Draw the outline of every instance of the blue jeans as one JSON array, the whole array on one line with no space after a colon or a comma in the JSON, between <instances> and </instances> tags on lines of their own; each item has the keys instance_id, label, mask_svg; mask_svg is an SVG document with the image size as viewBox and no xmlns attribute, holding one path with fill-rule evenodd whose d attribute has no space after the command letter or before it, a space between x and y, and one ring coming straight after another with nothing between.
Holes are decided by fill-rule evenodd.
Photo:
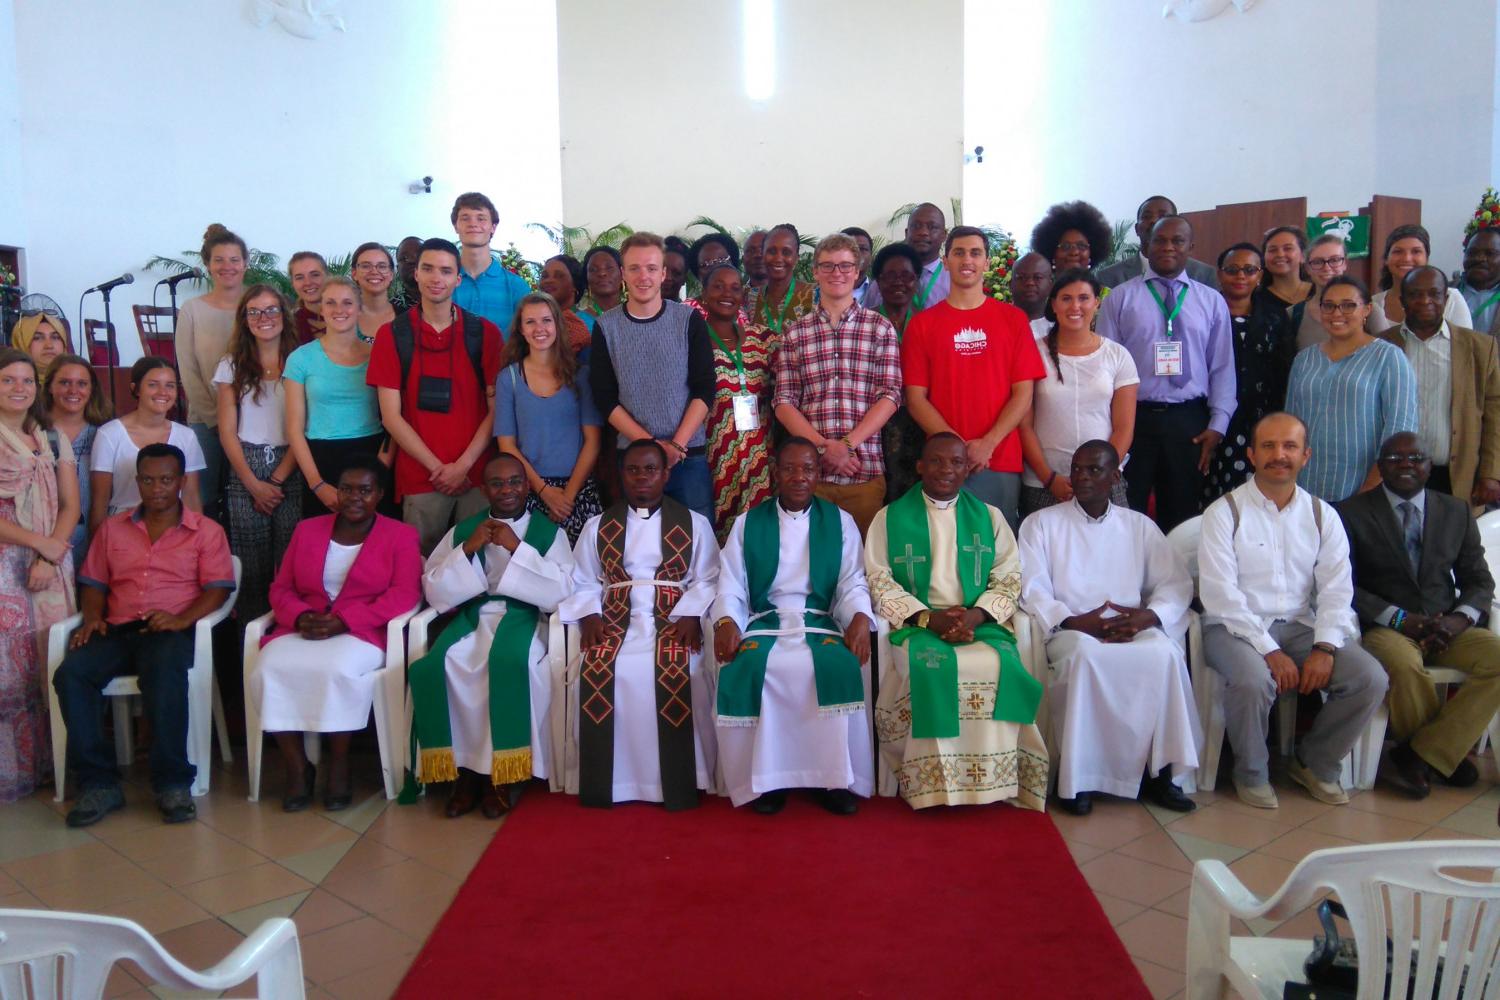
<instances>
[{"instance_id":1,"label":"blue jeans","mask_svg":"<svg viewBox=\"0 0 1500 1000\"><path fill-rule=\"evenodd\" d=\"M1013 533L1018 532L1018 510L1021 480L1020 473L997 472L990 469L982 469L967 477L963 487L983 501L999 509L1004 516Z\"/></svg>"},{"instance_id":2,"label":"blue jeans","mask_svg":"<svg viewBox=\"0 0 1500 1000\"><path fill-rule=\"evenodd\" d=\"M713 522L713 499L711 475L706 458L703 454L685 458L671 469L664 493Z\"/></svg>"},{"instance_id":3,"label":"blue jeans","mask_svg":"<svg viewBox=\"0 0 1500 1000\"><path fill-rule=\"evenodd\" d=\"M217 429L203 424L194 423L189 425L196 437L205 459L206 467L198 473L200 497L204 515L216 521L223 522L221 501L225 485L225 470L227 463Z\"/></svg>"},{"instance_id":4,"label":"blue jeans","mask_svg":"<svg viewBox=\"0 0 1500 1000\"><path fill-rule=\"evenodd\" d=\"M187 759L188 709L188 670L193 662L194 631L146 633L136 622L120 626L111 626L104 636L96 636L79 649L69 651L53 677L53 684L67 729L67 765L76 775L79 789L118 786L119 775L112 743L105 738L103 727L105 699L101 691L117 676L137 674L146 716L151 722L152 740L149 755L150 780L155 791L190 787L197 770Z\"/></svg>"}]
</instances>

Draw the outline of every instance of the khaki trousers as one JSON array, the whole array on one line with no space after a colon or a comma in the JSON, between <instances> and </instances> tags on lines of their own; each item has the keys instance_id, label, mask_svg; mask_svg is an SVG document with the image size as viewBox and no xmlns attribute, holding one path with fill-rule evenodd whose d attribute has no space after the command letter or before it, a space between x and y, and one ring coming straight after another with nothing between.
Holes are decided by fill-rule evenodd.
<instances>
[{"instance_id":1,"label":"khaki trousers","mask_svg":"<svg viewBox=\"0 0 1500 1000\"><path fill-rule=\"evenodd\" d=\"M1500 704L1500 637L1486 629L1473 626L1459 635L1445 650L1425 660L1417 642L1388 627L1374 627L1363 635L1362 646L1378 659L1389 675L1389 713L1391 733L1399 741L1410 741L1412 751L1444 776L1451 775L1486 729ZM1469 677L1444 704L1440 702L1426 665L1462 670Z\"/></svg>"},{"instance_id":2,"label":"khaki trousers","mask_svg":"<svg viewBox=\"0 0 1500 1000\"><path fill-rule=\"evenodd\" d=\"M486 508L489 502L478 487L472 487L463 494L454 497L436 491L406 496L402 502L403 521L417 529L421 551L425 559L444 537L450 527Z\"/></svg>"},{"instance_id":3,"label":"khaki trousers","mask_svg":"<svg viewBox=\"0 0 1500 1000\"><path fill-rule=\"evenodd\" d=\"M815 488L815 495L834 504L849 514L858 526L862 540L867 534L870 524L883 505L886 485L884 476L878 476L859 484L845 485L823 482Z\"/></svg>"}]
</instances>

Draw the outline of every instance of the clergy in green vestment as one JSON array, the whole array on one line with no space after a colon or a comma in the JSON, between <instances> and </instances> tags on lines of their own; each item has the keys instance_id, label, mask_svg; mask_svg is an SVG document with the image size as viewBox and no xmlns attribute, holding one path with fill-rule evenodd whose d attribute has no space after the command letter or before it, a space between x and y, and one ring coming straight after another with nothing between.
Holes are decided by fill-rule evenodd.
<instances>
[{"instance_id":1,"label":"clergy in green vestment","mask_svg":"<svg viewBox=\"0 0 1500 1000\"><path fill-rule=\"evenodd\" d=\"M1009 801L1023 808L1042 810L1048 786L1048 756L1035 720L1043 686L1021 665L1011 624L1022 583L1017 542L999 510L961 489L970 465L962 438L945 432L928 438L917 466L920 483L877 514L866 539L866 568L874 610L891 625L892 656L883 669L875 715L879 751L904 797L914 808Z\"/></svg>"}]
</instances>

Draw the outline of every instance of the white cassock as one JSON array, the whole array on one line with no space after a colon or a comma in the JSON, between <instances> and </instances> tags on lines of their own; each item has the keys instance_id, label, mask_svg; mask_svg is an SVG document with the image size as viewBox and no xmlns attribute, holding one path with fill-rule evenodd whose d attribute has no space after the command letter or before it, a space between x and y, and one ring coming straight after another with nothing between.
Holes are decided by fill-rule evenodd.
<instances>
[{"instance_id":1,"label":"white cassock","mask_svg":"<svg viewBox=\"0 0 1500 1000\"><path fill-rule=\"evenodd\" d=\"M717 727L719 761L732 803L737 807L767 792L792 788L845 789L868 798L873 792L874 773L870 726L866 711L820 716L810 648L805 633L778 635L767 660L758 725ZM760 619L752 627L744 552L745 514L736 517L721 556L718 595L711 619L732 618L743 635L750 627L795 630L802 628L810 590L810 508L797 513L785 512L778 503L779 562L767 599L781 614ZM827 611L842 631L861 612L873 623L857 525L846 512L838 510L842 528L842 556L832 607L811 609Z\"/></svg>"},{"instance_id":2,"label":"white cassock","mask_svg":"<svg viewBox=\"0 0 1500 1000\"><path fill-rule=\"evenodd\" d=\"M614 714L613 801L663 801L658 751L655 652L654 585L639 583L631 586L631 612L628 626L616 659L614 674ZM709 521L690 510L693 538L691 563L671 619L703 616L714 599L719 568L717 544ZM573 592L558 606L563 622L573 626L590 614L602 614L604 572L598 556L597 537L600 514L586 522L574 550ZM624 568L630 581L654 581L662 560L660 508L653 512L627 508ZM702 652L689 654L697 788L711 789L715 750L712 695L701 677ZM572 705L574 738L576 744L577 705Z\"/></svg>"},{"instance_id":3,"label":"white cassock","mask_svg":"<svg viewBox=\"0 0 1500 1000\"><path fill-rule=\"evenodd\" d=\"M312 641L293 631L273 639L261 651L256 670L249 676L249 696L260 703L262 729L266 732L349 732L365 728L373 706L373 681L370 675L384 665L384 650L349 633ZM337 597L364 543L350 545L330 542L324 564L323 584L330 603Z\"/></svg>"},{"instance_id":4,"label":"white cassock","mask_svg":"<svg viewBox=\"0 0 1500 1000\"><path fill-rule=\"evenodd\" d=\"M454 529L450 529L426 560L422 583L427 602L443 613L485 593L517 599L536 606L543 614L530 641L531 746L534 777L548 778L552 768L548 723L552 683L547 662L545 614L554 610L570 590L573 559L566 533L559 529L546 553L540 553L523 541L532 516L544 516L528 512L508 522L521 542L514 553L492 543L484 548L484 564L454 544ZM493 748L490 727L488 658L495 630L507 610L503 602L491 602L481 607L476 630L451 645L444 663L455 765L490 776Z\"/></svg>"},{"instance_id":5,"label":"white cassock","mask_svg":"<svg viewBox=\"0 0 1500 1000\"><path fill-rule=\"evenodd\" d=\"M1146 770L1154 775L1170 764L1174 777L1192 772L1197 765L1201 734L1180 644L1194 587L1188 572L1157 526L1143 514L1110 504L1101 518L1091 519L1075 500L1033 513L1021 526L1020 544L1023 569L1022 606L1038 619L1047 638L1049 725L1058 754L1058 795L1070 799L1080 792L1100 792L1134 799ZM1140 633L1130 643L1104 643L1081 632L1057 629L1065 618L1090 611L1107 602L1153 610L1163 625Z\"/></svg>"},{"instance_id":6,"label":"white cassock","mask_svg":"<svg viewBox=\"0 0 1500 1000\"><path fill-rule=\"evenodd\" d=\"M892 664L883 666L875 722L881 755L898 782L900 794L914 808L942 805L978 804L1009 800L1024 808L1044 810L1047 788L1047 752L1037 725L1000 721L993 718L1000 666L994 649L978 642L955 648L959 686L959 736L947 738L916 738L911 735L910 665L906 645L892 646ZM878 512L866 537L866 567L872 600L878 613L895 629L919 612L962 605L963 593L958 568L956 501L935 501L925 495L932 563L927 606L899 586L892 576L886 524L889 507ZM996 622L1010 628L1020 590L1020 562L1013 535L1000 510L986 503L993 531L994 556L987 586L974 603Z\"/></svg>"}]
</instances>

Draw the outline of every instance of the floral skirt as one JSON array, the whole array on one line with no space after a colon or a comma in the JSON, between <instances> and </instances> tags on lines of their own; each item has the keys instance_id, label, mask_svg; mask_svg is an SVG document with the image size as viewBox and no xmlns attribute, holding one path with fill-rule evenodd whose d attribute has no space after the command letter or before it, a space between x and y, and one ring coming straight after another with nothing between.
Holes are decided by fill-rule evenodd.
<instances>
[{"instance_id":1,"label":"floral skirt","mask_svg":"<svg viewBox=\"0 0 1500 1000\"><path fill-rule=\"evenodd\" d=\"M0 802L12 802L28 796L51 775L52 761L48 718L42 695L43 671L36 620L26 583L34 553L30 548L18 545L0 545ZM15 523L15 507L12 499L0 499L0 520Z\"/></svg>"},{"instance_id":2,"label":"floral skirt","mask_svg":"<svg viewBox=\"0 0 1500 1000\"><path fill-rule=\"evenodd\" d=\"M590 518L602 512L603 508L595 478L591 476L585 480L576 497L571 516L560 525L568 537L570 544L575 544L584 525ZM546 505L534 491L528 498L528 510L539 513L543 516L549 516ZM568 477L542 477L547 485L559 487L565 489L568 483Z\"/></svg>"}]
</instances>

